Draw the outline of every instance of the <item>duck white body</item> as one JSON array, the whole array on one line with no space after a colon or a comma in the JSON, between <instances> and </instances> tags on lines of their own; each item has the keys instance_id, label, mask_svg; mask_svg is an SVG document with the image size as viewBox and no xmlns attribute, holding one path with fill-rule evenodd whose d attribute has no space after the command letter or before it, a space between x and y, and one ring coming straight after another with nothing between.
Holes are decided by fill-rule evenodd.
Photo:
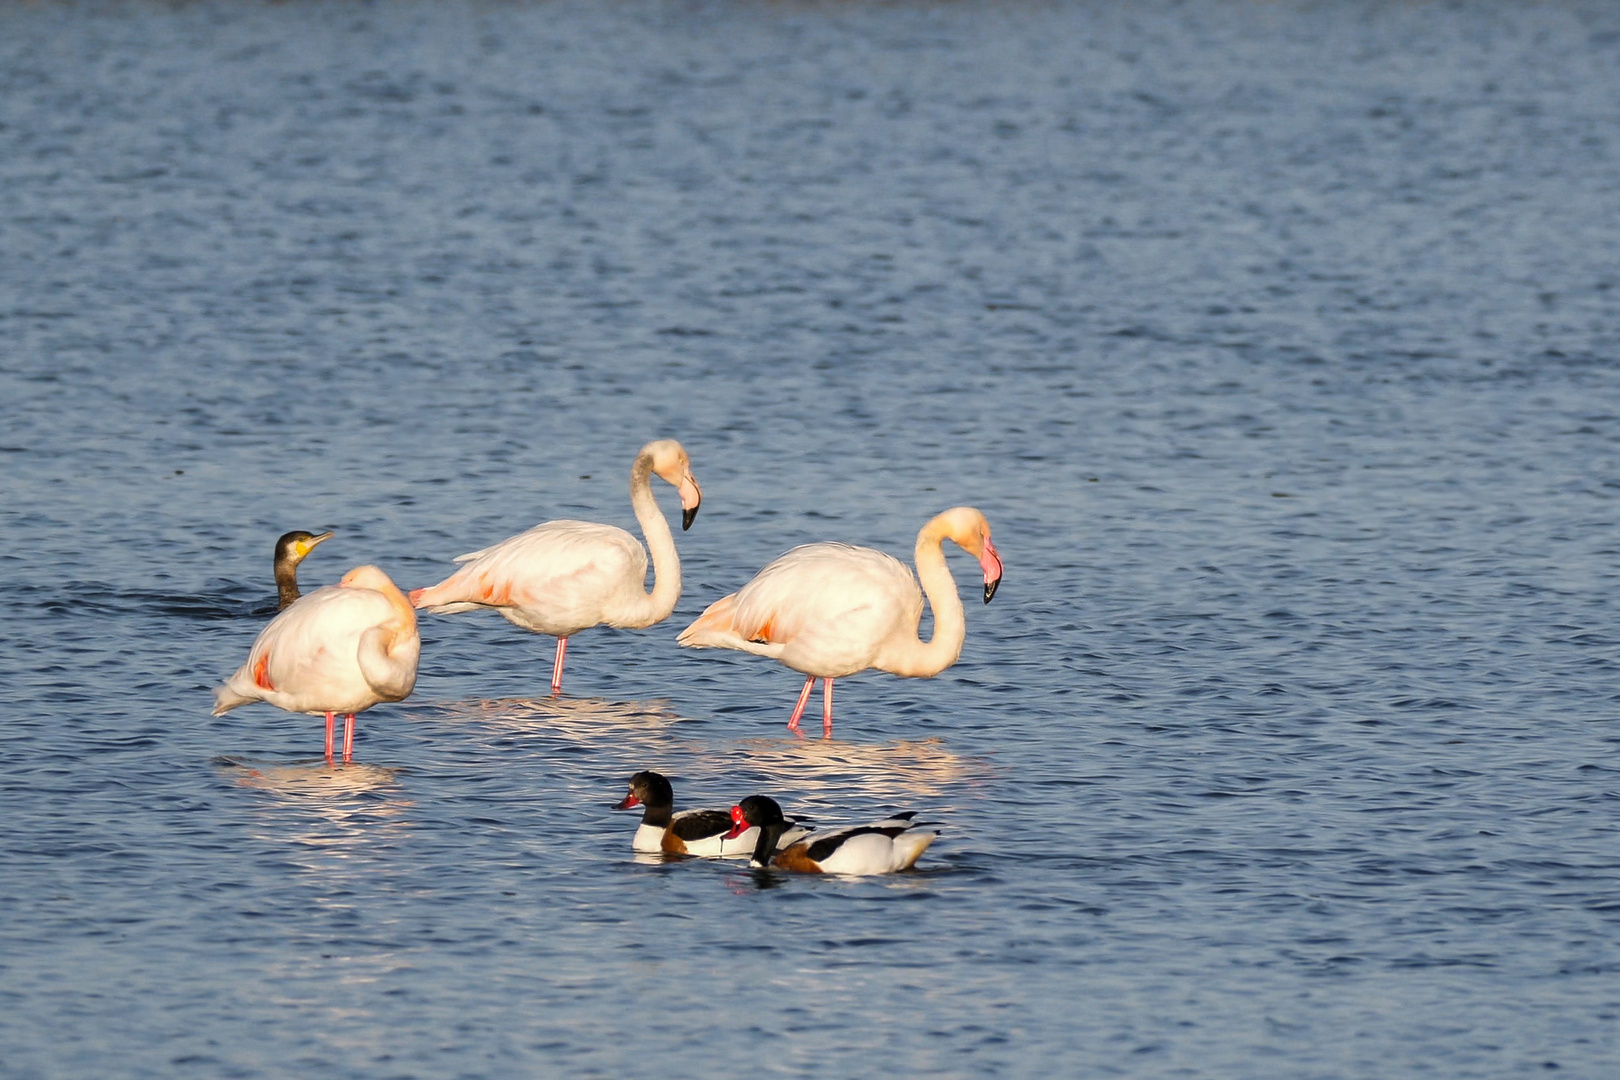
<instances>
[{"instance_id":1,"label":"duck white body","mask_svg":"<svg viewBox=\"0 0 1620 1080\"><path fill-rule=\"evenodd\" d=\"M778 804L767 796L748 796L732 809L735 830L749 825L759 831L759 839L751 856L751 864L757 867L769 866L791 871L862 876L894 873L911 868L938 835L936 830L918 828L912 821L913 812L816 836L790 837Z\"/></svg>"},{"instance_id":2,"label":"duck white body","mask_svg":"<svg viewBox=\"0 0 1620 1080\"><path fill-rule=\"evenodd\" d=\"M943 540L950 539L978 558L984 573L984 600L988 604L1002 578L1002 565L983 514L972 507L957 507L939 514L920 529L915 547L916 575L900 561L880 551L839 543L817 543L792 549L764 568L740 590L715 602L677 637L682 646L728 648L770 657L807 676L788 727L796 731L815 679L824 681L824 735L832 734L832 680L874 668L905 677L931 677L957 661L965 639L965 614L942 550ZM932 640L923 643L918 635L925 595L935 614Z\"/></svg>"},{"instance_id":3,"label":"duck white body","mask_svg":"<svg viewBox=\"0 0 1620 1080\"><path fill-rule=\"evenodd\" d=\"M257 638L245 663L215 693L214 716L259 700L289 711L328 715L327 756L331 759L333 714L346 714L345 761L351 760L353 715L382 702L403 700L414 689L420 646L414 609L385 573L373 565L352 569L337 586L324 587L306 595L276 616Z\"/></svg>"},{"instance_id":4,"label":"duck white body","mask_svg":"<svg viewBox=\"0 0 1620 1080\"><path fill-rule=\"evenodd\" d=\"M640 824L632 840L632 851L640 853L673 853L665 846L668 839L696 825L696 815L719 814L726 819L717 831L705 836L682 839L679 853L703 857L746 858L752 854L758 842L759 829L750 827L733 839L726 834L732 824L723 811L707 810L685 810L674 814L668 827ZM784 841L795 842L810 834L808 827L796 826L784 835Z\"/></svg>"},{"instance_id":5,"label":"duck white body","mask_svg":"<svg viewBox=\"0 0 1620 1080\"><path fill-rule=\"evenodd\" d=\"M649 476L656 474L678 488L683 509L683 529L689 526L701 504L701 493L691 473L686 451L674 440L659 440L642 447L631 469L631 503L650 550L655 579L652 591L645 590L649 552L633 535L616 526L573 520L548 521L491 546L456 558L462 567L439 584L410 592L411 603L440 615L486 608L497 612L517 627L559 638L551 687L558 693L568 637L597 624L638 630L668 618L681 593L680 564L671 531L652 494Z\"/></svg>"},{"instance_id":6,"label":"duck white body","mask_svg":"<svg viewBox=\"0 0 1620 1080\"><path fill-rule=\"evenodd\" d=\"M938 836L936 831L913 831L907 822L905 831L892 836L884 832L864 832L859 829L842 830L817 839L785 844L771 864L787 869L846 875L877 875L893 873L910 868ZM831 850L816 849L823 842L827 842Z\"/></svg>"}]
</instances>

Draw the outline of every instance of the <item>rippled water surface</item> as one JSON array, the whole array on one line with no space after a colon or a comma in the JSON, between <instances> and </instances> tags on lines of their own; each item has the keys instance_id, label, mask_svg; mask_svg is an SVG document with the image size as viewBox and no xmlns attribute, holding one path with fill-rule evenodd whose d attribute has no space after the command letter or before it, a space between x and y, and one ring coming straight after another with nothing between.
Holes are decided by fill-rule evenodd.
<instances>
[{"instance_id":1,"label":"rippled water surface","mask_svg":"<svg viewBox=\"0 0 1620 1080\"><path fill-rule=\"evenodd\" d=\"M1198 1076L1252 1078L1610 1076L1620 1053L1620 760L1617 677L1620 19L1608 5L1330 3L630 3L31 5L0 6L0 1049L6 1076ZM545 698L552 646L491 616L426 617L417 693L361 715L355 767L325 768L319 721L256 705L213 719L209 690L240 663L265 618L273 537L295 526L337 532L303 567L308 584L375 561L408 587L437 581L451 557L553 516L632 524L625 479L635 448L661 434L686 444L706 502L680 545L686 592L666 624L576 637L561 700ZM760 657L676 649L675 631L789 545L838 538L906 555L923 520L960 502L985 510L1008 569L995 603L979 605L973 560L952 554L970 625L961 662L931 681L871 674L839 683L836 740L792 740L782 727L800 679ZM683 805L721 805L760 790L826 825L908 807L944 825L917 873L859 881L754 874L738 863L636 863L627 851L634 818L608 809L639 768L669 773Z\"/></svg>"}]
</instances>

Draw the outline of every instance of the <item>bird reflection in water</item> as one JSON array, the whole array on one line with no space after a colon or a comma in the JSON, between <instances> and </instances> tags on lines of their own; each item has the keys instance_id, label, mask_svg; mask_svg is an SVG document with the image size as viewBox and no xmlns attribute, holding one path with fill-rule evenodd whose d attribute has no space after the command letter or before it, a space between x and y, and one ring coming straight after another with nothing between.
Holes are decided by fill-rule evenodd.
<instances>
[{"instance_id":1,"label":"bird reflection in water","mask_svg":"<svg viewBox=\"0 0 1620 1080\"><path fill-rule=\"evenodd\" d=\"M397 769L362 764L328 765L324 759L288 764L276 764L229 757L215 759L238 786L260 789L290 796L350 796L393 786Z\"/></svg>"},{"instance_id":2,"label":"bird reflection in water","mask_svg":"<svg viewBox=\"0 0 1620 1080\"><path fill-rule=\"evenodd\" d=\"M762 867L750 867L727 873L725 880L726 887L733 895L742 896L755 892L782 887L788 883L791 875Z\"/></svg>"},{"instance_id":3,"label":"bird reflection in water","mask_svg":"<svg viewBox=\"0 0 1620 1080\"><path fill-rule=\"evenodd\" d=\"M441 719L456 724L476 724L490 735L536 734L587 745L600 745L605 736L634 743L638 737L654 737L665 741L671 728L683 720L664 699L620 702L597 698L512 698L442 703Z\"/></svg>"},{"instance_id":4,"label":"bird reflection in water","mask_svg":"<svg viewBox=\"0 0 1620 1080\"><path fill-rule=\"evenodd\" d=\"M215 765L239 787L267 792L284 800L283 805L313 812L305 826L289 831L282 815L261 839L280 847L290 842L339 854L379 846L388 833L410 828L410 822L402 816L415 805L401 796L396 776L398 769L359 764L331 767L322 759L284 764L230 757L215 758Z\"/></svg>"},{"instance_id":5,"label":"bird reflection in water","mask_svg":"<svg viewBox=\"0 0 1620 1080\"><path fill-rule=\"evenodd\" d=\"M772 790L778 794L824 796L841 808L857 796L873 802L875 808L900 796L939 798L958 785L982 783L991 773L988 761L962 757L945 749L942 739L900 740L888 743L834 742L790 739L739 740L737 760L745 764L757 790ZM735 799L754 792L738 790Z\"/></svg>"}]
</instances>

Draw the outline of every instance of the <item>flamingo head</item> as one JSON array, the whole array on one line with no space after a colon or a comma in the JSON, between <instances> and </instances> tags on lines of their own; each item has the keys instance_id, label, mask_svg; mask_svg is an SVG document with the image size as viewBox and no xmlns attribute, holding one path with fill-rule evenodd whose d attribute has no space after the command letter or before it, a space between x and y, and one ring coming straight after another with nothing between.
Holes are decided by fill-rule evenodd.
<instances>
[{"instance_id":1,"label":"flamingo head","mask_svg":"<svg viewBox=\"0 0 1620 1080\"><path fill-rule=\"evenodd\" d=\"M414 636L417 623L414 609L411 603L384 571L373 565L362 565L352 569L339 581L339 587L370 590L380 593L390 602L397 614L393 624L396 633L404 632Z\"/></svg>"},{"instance_id":2,"label":"flamingo head","mask_svg":"<svg viewBox=\"0 0 1620 1080\"><path fill-rule=\"evenodd\" d=\"M640 454L650 458L652 471L678 490L683 511L682 522L683 531L688 529L698 513L702 498L701 491L691 471L689 457L683 446L675 440L658 440L645 445Z\"/></svg>"},{"instance_id":3,"label":"flamingo head","mask_svg":"<svg viewBox=\"0 0 1620 1080\"><path fill-rule=\"evenodd\" d=\"M343 576L339 583L339 587L369 589L381 592L398 591L386 573L374 565L362 565L352 569Z\"/></svg>"},{"instance_id":4,"label":"flamingo head","mask_svg":"<svg viewBox=\"0 0 1620 1080\"><path fill-rule=\"evenodd\" d=\"M944 537L950 539L979 560L983 573L983 601L988 604L995 594L1003 575L1002 561L991 540L991 527L982 512L972 507L956 507L941 514L936 520L941 524Z\"/></svg>"}]
</instances>

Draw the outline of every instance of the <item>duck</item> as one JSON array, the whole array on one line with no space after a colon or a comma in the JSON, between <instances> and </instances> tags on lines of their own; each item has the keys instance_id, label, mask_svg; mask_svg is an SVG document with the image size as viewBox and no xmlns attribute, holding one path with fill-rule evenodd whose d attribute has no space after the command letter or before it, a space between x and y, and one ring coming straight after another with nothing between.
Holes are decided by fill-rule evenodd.
<instances>
[{"instance_id":1,"label":"duck","mask_svg":"<svg viewBox=\"0 0 1620 1080\"><path fill-rule=\"evenodd\" d=\"M297 579L297 568L316 546L333 536L331 531L314 534L304 530L294 530L285 533L278 538L274 547L273 571L278 593L277 611L285 610L300 598L300 591Z\"/></svg>"},{"instance_id":2,"label":"duck","mask_svg":"<svg viewBox=\"0 0 1620 1080\"><path fill-rule=\"evenodd\" d=\"M494 610L517 627L558 638L551 681L552 695L559 694L568 639L582 630L599 625L640 630L662 621L672 613L682 588L680 562L670 529L651 491L650 477L656 475L679 490L683 530L690 528L703 499L686 450L677 440L647 442L633 459L630 475L631 506L648 546L617 526L570 520L549 521L486 548L456 557L462 568L436 585L410 591L412 605L439 615L482 609ZM655 586L645 589L650 549Z\"/></svg>"},{"instance_id":3,"label":"duck","mask_svg":"<svg viewBox=\"0 0 1620 1080\"><path fill-rule=\"evenodd\" d=\"M691 809L673 812L673 787L664 775L650 770L636 773L629 778L628 792L614 808L622 810L644 805L643 818L632 840L632 851L640 853L657 853L711 857L745 857L754 851L758 842L758 830L747 826L736 830L734 814L718 809ZM803 838L811 830L795 821L787 821L782 836L794 840Z\"/></svg>"},{"instance_id":4,"label":"duck","mask_svg":"<svg viewBox=\"0 0 1620 1080\"><path fill-rule=\"evenodd\" d=\"M964 505L944 511L927 522L918 533L914 550L917 574L893 556L873 549L833 542L797 546L769 564L738 591L716 601L677 636L681 647L734 649L774 659L807 677L787 726L796 734L816 679L823 680L823 736L830 739L833 725L833 680L873 668L904 677L933 677L956 662L965 642L965 612L943 553L942 542L948 539L976 557L983 568L983 602L990 603L1002 579L1003 567L983 512ZM921 641L919 631L925 596L935 615L931 640Z\"/></svg>"},{"instance_id":5,"label":"duck","mask_svg":"<svg viewBox=\"0 0 1620 1080\"><path fill-rule=\"evenodd\" d=\"M287 711L326 715L325 757L329 766L334 762L334 716L345 715L342 762L352 763L355 715L379 703L404 700L414 690L420 647L415 610L386 573L376 566L366 565L349 570L337 585L324 587L304 596L276 616L257 637L244 664L215 692L215 717L252 702L265 702Z\"/></svg>"},{"instance_id":6,"label":"duck","mask_svg":"<svg viewBox=\"0 0 1620 1080\"><path fill-rule=\"evenodd\" d=\"M910 869L938 835L937 830L920 828L913 820L916 811L908 811L865 825L850 827L819 835L789 840L789 824L776 800L768 796L751 794L732 808L733 827L728 836L742 836L754 828L760 831L749 863L756 868L773 867L788 871L863 876L888 874Z\"/></svg>"}]
</instances>

